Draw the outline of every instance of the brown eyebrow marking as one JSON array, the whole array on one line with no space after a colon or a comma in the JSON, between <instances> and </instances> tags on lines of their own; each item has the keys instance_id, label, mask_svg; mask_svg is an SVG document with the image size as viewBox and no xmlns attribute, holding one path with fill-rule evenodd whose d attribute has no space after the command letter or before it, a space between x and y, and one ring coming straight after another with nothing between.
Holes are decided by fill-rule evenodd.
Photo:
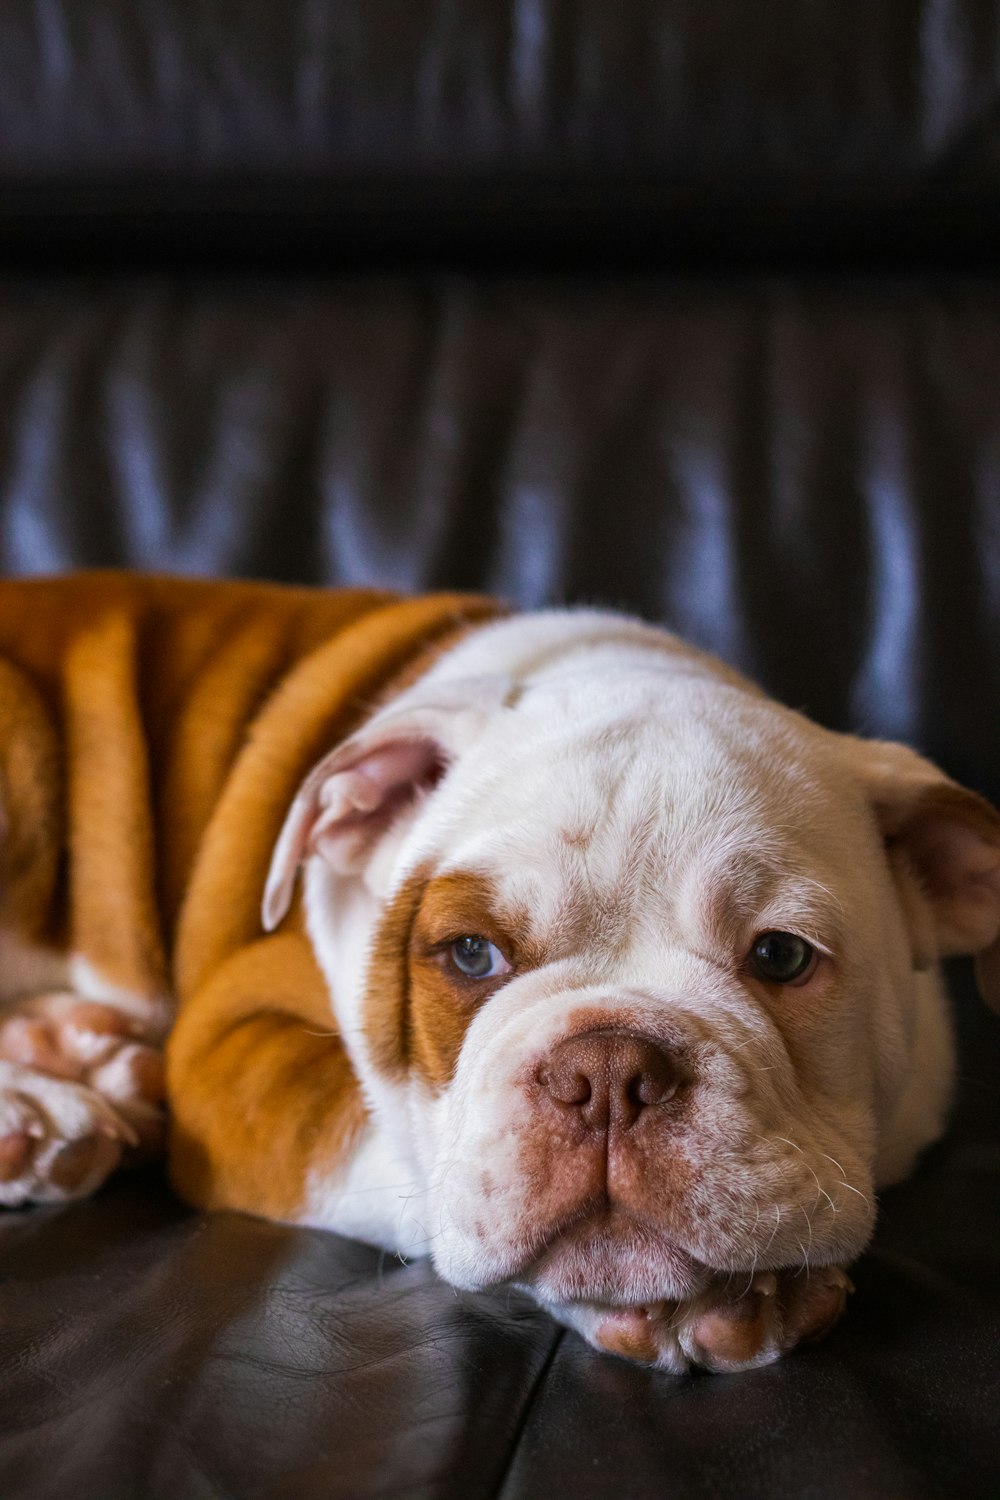
<instances>
[{"instance_id":1,"label":"brown eyebrow marking","mask_svg":"<svg viewBox=\"0 0 1000 1500\"><path fill-rule=\"evenodd\" d=\"M368 969L367 984L362 1004L362 1025L371 1048L373 1063L380 1072L389 1076L399 1076L408 1069L411 1047L409 1017L409 953L413 925L430 876L427 868L420 868L407 879L382 916L375 931Z\"/></svg>"},{"instance_id":2,"label":"brown eyebrow marking","mask_svg":"<svg viewBox=\"0 0 1000 1500\"><path fill-rule=\"evenodd\" d=\"M484 875L457 871L434 877L425 866L409 876L379 922L374 940L361 1016L376 1068L391 1077L415 1073L436 1089L444 1088L453 1076L465 1035L478 1008L493 993L489 982L478 984L450 975L441 958L441 945L459 936L478 933L497 945L517 970L536 966L543 955L529 937L526 913L516 910L500 912L496 890Z\"/></svg>"}]
</instances>

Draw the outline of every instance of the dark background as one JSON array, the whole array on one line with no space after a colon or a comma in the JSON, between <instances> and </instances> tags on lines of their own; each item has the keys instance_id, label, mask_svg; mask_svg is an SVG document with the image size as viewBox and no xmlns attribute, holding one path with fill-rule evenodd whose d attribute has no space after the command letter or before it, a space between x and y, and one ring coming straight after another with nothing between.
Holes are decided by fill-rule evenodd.
<instances>
[{"instance_id":1,"label":"dark background","mask_svg":"<svg viewBox=\"0 0 1000 1500\"><path fill-rule=\"evenodd\" d=\"M1000 797L1000 5L980 0L839 0L838 4L625 0L8 0L0 12L0 565L10 574L104 565L319 582L490 589L523 606L594 600L645 614L722 653L829 726L908 739L976 789ZM0 1492L6 1497L475 1497L996 1496L1000 1491L1000 1025L977 1004L962 965L956 971L964 1055L956 1127L913 1182L889 1194L846 1321L824 1345L750 1376L670 1380L598 1357L518 1299L457 1297L420 1264L404 1267L329 1236L182 1210L151 1175L68 1210L7 1214L0 1226Z\"/></svg>"}]
</instances>

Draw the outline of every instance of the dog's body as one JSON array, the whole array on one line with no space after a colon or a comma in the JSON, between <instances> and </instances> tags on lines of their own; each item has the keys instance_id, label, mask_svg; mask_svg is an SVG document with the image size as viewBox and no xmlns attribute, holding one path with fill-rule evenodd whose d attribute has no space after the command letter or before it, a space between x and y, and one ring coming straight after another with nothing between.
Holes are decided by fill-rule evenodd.
<instances>
[{"instance_id":1,"label":"dog's body","mask_svg":"<svg viewBox=\"0 0 1000 1500\"><path fill-rule=\"evenodd\" d=\"M337 1229L407 1253L431 1252L442 1275L461 1288L515 1280L600 1347L669 1368L753 1365L829 1325L844 1304L844 1267L864 1248L873 1224L873 1189L904 1175L944 1123L954 1063L936 959L946 951L982 953L984 988L994 985L1000 917L1000 817L907 749L838 737L781 708L718 663L648 625L591 611L503 617L486 601L446 595L424 599L103 577L0 585L0 738L5 810L0 1109L0 1203L74 1196L93 1187L133 1144L155 1143L159 1125L155 1050L180 1006L169 1049L173 1179L189 1199Z\"/></svg>"}]
</instances>

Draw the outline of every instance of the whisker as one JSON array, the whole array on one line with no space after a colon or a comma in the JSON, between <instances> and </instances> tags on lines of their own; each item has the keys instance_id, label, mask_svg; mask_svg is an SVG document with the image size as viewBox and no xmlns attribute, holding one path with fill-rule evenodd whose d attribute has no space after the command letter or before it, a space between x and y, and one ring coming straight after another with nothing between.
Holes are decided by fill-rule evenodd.
<instances>
[{"instance_id":1,"label":"whisker","mask_svg":"<svg viewBox=\"0 0 1000 1500\"><path fill-rule=\"evenodd\" d=\"M822 1155L836 1167L846 1182L847 1179L847 1175L841 1163L836 1159L826 1153L819 1153Z\"/></svg>"},{"instance_id":2,"label":"whisker","mask_svg":"<svg viewBox=\"0 0 1000 1500\"><path fill-rule=\"evenodd\" d=\"M806 1221L809 1237L808 1249L805 1253L805 1260L807 1266L810 1252L811 1254L813 1243L813 1236L811 1220L807 1211L804 1206L800 1204L799 1209Z\"/></svg>"},{"instance_id":3,"label":"whisker","mask_svg":"<svg viewBox=\"0 0 1000 1500\"><path fill-rule=\"evenodd\" d=\"M845 1188L860 1197L870 1212L872 1212L872 1205L870 1199L859 1189L850 1184L846 1180L838 1185Z\"/></svg>"},{"instance_id":4,"label":"whisker","mask_svg":"<svg viewBox=\"0 0 1000 1500\"><path fill-rule=\"evenodd\" d=\"M848 1180L847 1175L841 1163L827 1153L820 1153L837 1168L840 1173L843 1180L840 1185L860 1197L870 1212L872 1212L872 1205L870 1199L859 1189L851 1184Z\"/></svg>"}]
</instances>

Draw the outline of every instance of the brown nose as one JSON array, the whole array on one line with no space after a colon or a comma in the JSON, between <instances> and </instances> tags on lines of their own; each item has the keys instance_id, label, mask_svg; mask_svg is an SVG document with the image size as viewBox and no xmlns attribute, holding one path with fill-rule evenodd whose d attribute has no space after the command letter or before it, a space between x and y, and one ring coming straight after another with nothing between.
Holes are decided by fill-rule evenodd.
<instances>
[{"instance_id":1,"label":"brown nose","mask_svg":"<svg viewBox=\"0 0 1000 1500\"><path fill-rule=\"evenodd\" d=\"M681 1082L677 1063L666 1051L650 1040L612 1031L594 1031L558 1043L540 1069L537 1077L553 1101L566 1110L576 1110L590 1130L601 1131L632 1126L645 1108L666 1102L673 1096Z\"/></svg>"}]
</instances>

